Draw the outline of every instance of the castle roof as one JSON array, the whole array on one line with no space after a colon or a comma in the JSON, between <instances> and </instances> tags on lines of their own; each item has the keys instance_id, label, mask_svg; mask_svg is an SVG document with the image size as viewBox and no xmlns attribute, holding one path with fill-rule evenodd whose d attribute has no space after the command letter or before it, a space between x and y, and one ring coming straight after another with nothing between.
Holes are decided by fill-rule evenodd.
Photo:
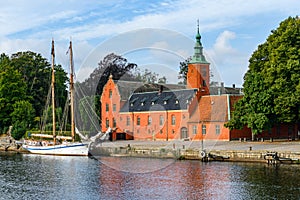
<instances>
[{"instance_id":1,"label":"castle roof","mask_svg":"<svg viewBox=\"0 0 300 200\"><path fill-rule=\"evenodd\" d=\"M197 91L197 89L186 89L182 90L177 90L158 92L152 92L136 93L132 94L128 101L125 104L121 109L120 112L134 112L153 111L182 110L186 110L191 101L195 96Z\"/></svg>"},{"instance_id":2,"label":"castle roof","mask_svg":"<svg viewBox=\"0 0 300 200\"><path fill-rule=\"evenodd\" d=\"M184 85L172 84L164 84L148 83L146 84L142 82L132 81L114 80L116 81L114 81L118 88L119 93L122 101L127 101L132 94L135 93L139 93L150 92L159 91L160 89L167 90L172 90L185 89L186 86Z\"/></svg>"}]
</instances>

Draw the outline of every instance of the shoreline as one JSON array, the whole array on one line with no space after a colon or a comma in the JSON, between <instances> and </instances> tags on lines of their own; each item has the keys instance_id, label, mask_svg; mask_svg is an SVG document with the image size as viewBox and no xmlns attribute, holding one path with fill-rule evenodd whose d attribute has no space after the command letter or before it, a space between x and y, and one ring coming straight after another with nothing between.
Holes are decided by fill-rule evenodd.
<instances>
[{"instance_id":1,"label":"shoreline","mask_svg":"<svg viewBox=\"0 0 300 200\"><path fill-rule=\"evenodd\" d=\"M125 141L103 142L103 143L91 146L90 155L94 157L100 156L123 157L135 157L167 159L190 160L198 160L206 162L214 161L237 162L263 162L271 164L283 163L300 164L300 141L290 141L256 142L224 141L184 141L180 140L166 141L141 141L127 140ZM0 146L0 152L13 152L17 153L28 154L29 152L21 148L14 146L6 147Z\"/></svg>"},{"instance_id":2,"label":"shoreline","mask_svg":"<svg viewBox=\"0 0 300 200\"><path fill-rule=\"evenodd\" d=\"M175 141L124 141L106 142L91 147L91 156L97 156L128 157L168 158L183 160L200 160L205 162L214 161L239 162L265 162L271 164L283 163L300 164L300 141L289 141L255 142L221 141L184 141L179 140Z\"/></svg>"}]
</instances>

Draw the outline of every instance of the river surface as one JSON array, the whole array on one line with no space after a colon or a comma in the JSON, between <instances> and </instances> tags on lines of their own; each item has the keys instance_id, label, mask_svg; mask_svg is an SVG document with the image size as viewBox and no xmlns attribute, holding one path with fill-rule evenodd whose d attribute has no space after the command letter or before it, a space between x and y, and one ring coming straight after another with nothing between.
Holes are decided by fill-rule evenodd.
<instances>
[{"instance_id":1,"label":"river surface","mask_svg":"<svg viewBox=\"0 0 300 200\"><path fill-rule=\"evenodd\" d=\"M93 158L83 157L43 156L38 155L7 153L1 152L0 157L0 199L96 199L217 199L300 199L300 165L288 165L268 166L267 164L218 162L202 163L198 161L176 161L169 159L157 159L110 157Z\"/></svg>"}]
</instances>

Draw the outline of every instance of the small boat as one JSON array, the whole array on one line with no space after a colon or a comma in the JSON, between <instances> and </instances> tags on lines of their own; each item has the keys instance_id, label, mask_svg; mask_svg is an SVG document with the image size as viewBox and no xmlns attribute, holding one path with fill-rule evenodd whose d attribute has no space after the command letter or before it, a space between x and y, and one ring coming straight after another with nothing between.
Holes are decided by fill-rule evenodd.
<instances>
[{"instance_id":1,"label":"small boat","mask_svg":"<svg viewBox=\"0 0 300 200\"><path fill-rule=\"evenodd\" d=\"M71 136L57 136L55 129L56 129L55 124L55 114L54 83L54 78L55 74L54 65L54 42L52 39L52 53L51 51L52 59L52 79L51 83L52 103L52 121L53 125L52 130L52 135L42 134L32 134L32 136L46 139L43 141L25 140L22 147L27 150L31 153L37 154L52 155L56 155L79 156L88 156L89 150L88 152L89 142L81 143L83 142L75 142L75 130L74 107L74 97L73 62L72 47L72 43L70 40L69 54L70 52L70 93L71 115ZM59 140L64 140L63 142L59 142ZM66 141L71 139L71 142ZM52 141L48 141L52 138Z\"/></svg>"}]
</instances>

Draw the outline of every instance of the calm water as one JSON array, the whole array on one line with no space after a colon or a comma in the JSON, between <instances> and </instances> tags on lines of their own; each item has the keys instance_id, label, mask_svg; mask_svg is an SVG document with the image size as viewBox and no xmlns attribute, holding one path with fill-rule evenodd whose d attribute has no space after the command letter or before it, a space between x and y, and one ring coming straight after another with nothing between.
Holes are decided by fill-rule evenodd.
<instances>
[{"instance_id":1,"label":"calm water","mask_svg":"<svg viewBox=\"0 0 300 200\"><path fill-rule=\"evenodd\" d=\"M102 158L98 160L84 157L63 157L28 155L0 153L0 199L114 199L300 199L300 165L291 165L269 166L265 164L233 163L220 162L202 163L198 161L181 161L154 159L128 158Z\"/></svg>"}]
</instances>

